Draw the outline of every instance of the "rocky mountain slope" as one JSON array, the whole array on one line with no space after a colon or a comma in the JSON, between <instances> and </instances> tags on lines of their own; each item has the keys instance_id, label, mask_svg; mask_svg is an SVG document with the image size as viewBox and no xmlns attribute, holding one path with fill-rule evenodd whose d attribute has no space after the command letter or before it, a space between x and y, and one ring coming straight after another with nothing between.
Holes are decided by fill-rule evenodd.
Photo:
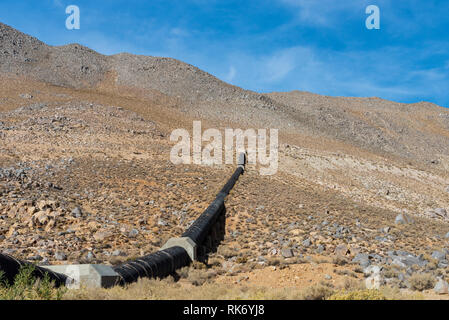
<instances>
[{"instance_id":1,"label":"rocky mountain slope","mask_svg":"<svg viewBox=\"0 0 449 320\"><path fill-rule=\"evenodd\" d=\"M349 280L360 281L366 276L371 281L411 289L418 285L417 275L426 274L425 290L432 283L449 276L448 248L449 234L449 113L447 109L428 103L402 104L375 98L328 97L300 91L262 94L232 86L190 65L173 59L122 54L105 56L77 44L53 48L0 22L0 249L18 257L42 264L89 262L112 264L155 251L169 236L179 236L188 224L203 211L233 170L234 166L175 166L168 160L172 144L168 137L174 128L191 129L192 120L202 119L204 127L280 128L279 172L272 176L260 176L255 166L249 166L227 201L226 238L206 269L196 266L187 278L195 287L205 281L232 285L302 286L324 282L327 288L337 288Z\"/></svg>"},{"instance_id":2,"label":"rocky mountain slope","mask_svg":"<svg viewBox=\"0 0 449 320\"><path fill-rule=\"evenodd\" d=\"M314 136L321 136L339 141L378 153L394 155L414 161L419 160L423 162L449 166L449 110L428 103L408 104L396 103L375 98L348 98L328 97L302 92L259 94L230 85L193 66L174 59L134 55L124 53L111 56L104 56L80 45L76 44L59 47L48 46L34 38L20 32L0 23L0 58L2 74L25 75L47 83L77 88L102 87L102 83L106 83L114 87L122 87L146 90L147 95L161 94L177 100L178 107L185 112L222 121L244 123L249 126L277 127L292 132L299 132Z\"/></svg>"}]
</instances>

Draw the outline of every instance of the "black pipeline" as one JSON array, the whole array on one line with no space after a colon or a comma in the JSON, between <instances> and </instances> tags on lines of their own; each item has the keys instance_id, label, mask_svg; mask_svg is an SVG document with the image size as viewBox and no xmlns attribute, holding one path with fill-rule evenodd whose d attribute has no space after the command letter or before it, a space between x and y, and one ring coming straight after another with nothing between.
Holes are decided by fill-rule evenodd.
<instances>
[{"instance_id":1,"label":"black pipeline","mask_svg":"<svg viewBox=\"0 0 449 320\"><path fill-rule=\"evenodd\" d=\"M137 281L139 277L160 278L166 277L174 272L174 271L191 263L190 257L185 249L179 246L174 246L123 264L112 269L121 277L117 284L123 285ZM215 199L196 221L189 227L182 237L189 237L196 245L201 245L212 230L214 225L220 217L225 211L224 200L236 183L240 175L244 173L244 169L246 162L246 155L242 153L239 159L238 167L231 177L217 195ZM4 274L5 280L12 284L15 277L19 272L21 267L27 265L31 265L31 263L16 259L10 255L0 253L0 269ZM67 280L67 276L39 266L34 266L33 277L42 278L47 274L50 279L58 286L66 284Z\"/></svg>"},{"instance_id":2,"label":"black pipeline","mask_svg":"<svg viewBox=\"0 0 449 320\"><path fill-rule=\"evenodd\" d=\"M120 284L125 284L135 282L140 277L160 278L165 277L182 267L189 265L192 262L186 250L178 246L168 248L121 265L114 268L115 272L120 275ZM191 238L197 245L201 245L209 233L219 217L225 211L224 200L236 183L240 175L244 173L244 167L246 163L246 154L241 154L239 160L239 165L232 176L218 194L215 199L203 213L188 229L182 236Z\"/></svg>"},{"instance_id":3,"label":"black pipeline","mask_svg":"<svg viewBox=\"0 0 449 320\"><path fill-rule=\"evenodd\" d=\"M14 283L14 279L19 272L22 267L32 265L31 263L17 259L9 255L0 253L0 268L7 283L12 284ZM67 277L66 275L50 271L50 270L37 266L33 266L33 271L32 276L38 278L44 278L47 273L50 280L54 282L56 286L65 285Z\"/></svg>"}]
</instances>

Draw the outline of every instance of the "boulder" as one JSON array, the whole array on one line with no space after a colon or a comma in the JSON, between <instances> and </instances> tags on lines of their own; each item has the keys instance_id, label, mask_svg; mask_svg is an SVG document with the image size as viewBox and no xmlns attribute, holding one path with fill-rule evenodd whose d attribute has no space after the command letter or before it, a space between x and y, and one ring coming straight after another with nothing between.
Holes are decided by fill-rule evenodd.
<instances>
[{"instance_id":1,"label":"boulder","mask_svg":"<svg viewBox=\"0 0 449 320\"><path fill-rule=\"evenodd\" d=\"M345 256L349 254L351 252L346 244L339 244L335 249L334 253L338 256Z\"/></svg>"},{"instance_id":2,"label":"boulder","mask_svg":"<svg viewBox=\"0 0 449 320\"><path fill-rule=\"evenodd\" d=\"M67 257L65 253L59 251L57 252L56 252L54 256L56 260L60 261L64 261L67 260Z\"/></svg>"},{"instance_id":3,"label":"boulder","mask_svg":"<svg viewBox=\"0 0 449 320\"><path fill-rule=\"evenodd\" d=\"M106 239L107 238L111 237L113 234L111 232L105 231L97 231L93 236L96 241L102 241Z\"/></svg>"},{"instance_id":4,"label":"boulder","mask_svg":"<svg viewBox=\"0 0 449 320\"><path fill-rule=\"evenodd\" d=\"M363 268L365 268L369 266L371 262L369 258L369 255L364 253L358 253L354 258L352 261L354 263L359 263L359 265Z\"/></svg>"},{"instance_id":5,"label":"boulder","mask_svg":"<svg viewBox=\"0 0 449 320\"><path fill-rule=\"evenodd\" d=\"M432 258L437 260L440 261L444 260L446 259L446 255L445 252L439 251L437 251L437 250L433 252L431 256L432 256Z\"/></svg>"},{"instance_id":6,"label":"boulder","mask_svg":"<svg viewBox=\"0 0 449 320\"><path fill-rule=\"evenodd\" d=\"M445 218L449 217L446 209L442 208L437 208L433 210L435 214L443 218Z\"/></svg>"},{"instance_id":7,"label":"boulder","mask_svg":"<svg viewBox=\"0 0 449 320\"><path fill-rule=\"evenodd\" d=\"M80 218L82 215L82 211L79 207L75 207L72 211L71 213L73 217L78 218Z\"/></svg>"},{"instance_id":8,"label":"boulder","mask_svg":"<svg viewBox=\"0 0 449 320\"><path fill-rule=\"evenodd\" d=\"M363 270L364 274L369 276L370 275L380 274L381 270L382 272L382 267L375 265L370 265Z\"/></svg>"},{"instance_id":9,"label":"boulder","mask_svg":"<svg viewBox=\"0 0 449 320\"><path fill-rule=\"evenodd\" d=\"M379 274L374 274L365 279L365 285L367 289L379 289L381 285L382 285L384 281L381 275Z\"/></svg>"},{"instance_id":10,"label":"boulder","mask_svg":"<svg viewBox=\"0 0 449 320\"><path fill-rule=\"evenodd\" d=\"M139 233L140 232L136 229L133 229L129 232L128 237L133 238L137 237L137 236Z\"/></svg>"},{"instance_id":11,"label":"boulder","mask_svg":"<svg viewBox=\"0 0 449 320\"><path fill-rule=\"evenodd\" d=\"M395 223L398 224L409 224L414 222L414 220L408 215L404 213L400 213L402 214L397 215L395 219Z\"/></svg>"},{"instance_id":12,"label":"boulder","mask_svg":"<svg viewBox=\"0 0 449 320\"><path fill-rule=\"evenodd\" d=\"M281 255L285 258L289 258L293 257L294 253L293 255L293 250L289 248L285 248L281 250Z\"/></svg>"},{"instance_id":13,"label":"boulder","mask_svg":"<svg viewBox=\"0 0 449 320\"><path fill-rule=\"evenodd\" d=\"M396 265L403 268L412 266L413 265L417 265L421 267L427 265L428 261L425 260L422 255L418 256L416 256L411 253L405 251L399 250L395 251L392 251L388 252L388 256L392 261L391 265Z\"/></svg>"},{"instance_id":14,"label":"boulder","mask_svg":"<svg viewBox=\"0 0 449 320\"><path fill-rule=\"evenodd\" d=\"M309 247L311 244L311 240L309 239L307 239L303 241L302 244L304 247Z\"/></svg>"},{"instance_id":15,"label":"boulder","mask_svg":"<svg viewBox=\"0 0 449 320\"><path fill-rule=\"evenodd\" d=\"M436 284L433 290L434 290L435 293L440 294L449 294L449 286L448 282L447 282L442 279L440 279Z\"/></svg>"}]
</instances>

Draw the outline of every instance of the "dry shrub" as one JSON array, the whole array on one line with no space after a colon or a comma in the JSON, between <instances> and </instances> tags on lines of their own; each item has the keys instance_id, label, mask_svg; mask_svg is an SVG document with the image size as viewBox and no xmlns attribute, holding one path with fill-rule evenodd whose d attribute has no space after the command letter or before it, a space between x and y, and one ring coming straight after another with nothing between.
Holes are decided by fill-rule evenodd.
<instances>
[{"instance_id":1,"label":"dry shrub","mask_svg":"<svg viewBox=\"0 0 449 320\"><path fill-rule=\"evenodd\" d=\"M203 270L207 269L207 265L205 263L198 261L194 261L191 263L191 267L194 269Z\"/></svg>"},{"instance_id":2,"label":"dry shrub","mask_svg":"<svg viewBox=\"0 0 449 320\"><path fill-rule=\"evenodd\" d=\"M321 284L317 284L309 287L304 290L301 297L304 300L324 300L329 297L333 294L333 290L327 286Z\"/></svg>"},{"instance_id":3,"label":"dry shrub","mask_svg":"<svg viewBox=\"0 0 449 320\"><path fill-rule=\"evenodd\" d=\"M336 293L335 293L328 298L328 300L386 300L386 298L382 292L378 290L372 289L374 290L364 289L366 290L347 291L343 290Z\"/></svg>"},{"instance_id":4,"label":"dry shrub","mask_svg":"<svg viewBox=\"0 0 449 320\"><path fill-rule=\"evenodd\" d=\"M208 263L211 267L218 268L222 267L222 259L216 258L210 258L208 261Z\"/></svg>"},{"instance_id":5,"label":"dry shrub","mask_svg":"<svg viewBox=\"0 0 449 320\"><path fill-rule=\"evenodd\" d=\"M269 258L267 262L269 266L278 266L280 263L280 259L278 258L273 257Z\"/></svg>"},{"instance_id":6,"label":"dry shrub","mask_svg":"<svg viewBox=\"0 0 449 320\"><path fill-rule=\"evenodd\" d=\"M177 270L176 273L181 279L185 279L188 278L190 267L188 266L182 268Z\"/></svg>"},{"instance_id":7,"label":"dry shrub","mask_svg":"<svg viewBox=\"0 0 449 320\"><path fill-rule=\"evenodd\" d=\"M383 272L384 277L389 278L397 278L399 274L399 272L397 268L390 266L385 266L383 269L382 274Z\"/></svg>"},{"instance_id":8,"label":"dry shrub","mask_svg":"<svg viewBox=\"0 0 449 320\"><path fill-rule=\"evenodd\" d=\"M222 256L226 259L232 258L233 257L237 255L237 253L235 249L225 245L222 245L218 247L217 253Z\"/></svg>"},{"instance_id":9,"label":"dry shrub","mask_svg":"<svg viewBox=\"0 0 449 320\"><path fill-rule=\"evenodd\" d=\"M413 274L409 279L409 282L412 290L421 291L433 288L435 284L435 279L431 274L427 273L415 273L417 274Z\"/></svg>"},{"instance_id":10,"label":"dry shrub","mask_svg":"<svg viewBox=\"0 0 449 320\"><path fill-rule=\"evenodd\" d=\"M314 257L313 256L312 261L318 264L322 264L329 263L329 260L327 258L323 257Z\"/></svg>"},{"instance_id":11,"label":"dry shrub","mask_svg":"<svg viewBox=\"0 0 449 320\"><path fill-rule=\"evenodd\" d=\"M338 275L345 276L350 276L354 278L357 278L357 275L353 272L350 270L343 270L336 269L332 270Z\"/></svg>"},{"instance_id":12,"label":"dry shrub","mask_svg":"<svg viewBox=\"0 0 449 320\"><path fill-rule=\"evenodd\" d=\"M354 268L354 272L357 273L363 273L363 268L359 266L357 266Z\"/></svg>"},{"instance_id":13,"label":"dry shrub","mask_svg":"<svg viewBox=\"0 0 449 320\"><path fill-rule=\"evenodd\" d=\"M243 264L247 262L248 260L248 258L243 256L240 257L239 257L236 259L236 263L241 263Z\"/></svg>"},{"instance_id":14,"label":"dry shrub","mask_svg":"<svg viewBox=\"0 0 449 320\"><path fill-rule=\"evenodd\" d=\"M215 276L215 273L208 272L201 270L195 269L191 269L189 272L187 280L188 279L193 285L197 286L201 286L202 285Z\"/></svg>"},{"instance_id":15,"label":"dry shrub","mask_svg":"<svg viewBox=\"0 0 449 320\"><path fill-rule=\"evenodd\" d=\"M343 266L347 264L348 264L348 260L346 258L339 256L334 256L332 259L332 263L339 266Z\"/></svg>"},{"instance_id":16,"label":"dry shrub","mask_svg":"<svg viewBox=\"0 0 449 320\"><path fill-rule=\"evenodd\" d=\"M211 283L206 282L201 286L190 286L186 287L186 284L177 283L170 279L163 280L145 279L141 279L137 282L125 287L115 287L108 289L102 289L84 288L76 290L71 290L62 298L70 300L175 300L236 300L293 299L302 299L302 292L296 288L287 288L277 289L262 287L251 287L230 285Z\"/></svg>"}]
</instances>

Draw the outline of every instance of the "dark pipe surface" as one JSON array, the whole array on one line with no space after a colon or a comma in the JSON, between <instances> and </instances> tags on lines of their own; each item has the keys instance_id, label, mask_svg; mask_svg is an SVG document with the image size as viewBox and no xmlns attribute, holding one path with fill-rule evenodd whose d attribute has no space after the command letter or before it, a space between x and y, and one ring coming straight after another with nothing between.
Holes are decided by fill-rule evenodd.
<instances>
[{"instance_id":1,"label":"dark pipe surface","mask_svg":"<svg viewBox=\"0 0 449 320\"><path fill-rule=\"evenodd\" d=\"M241 175L244 173L244 169L243 168L239 166L235 171L231 177L227 182L223 188L221 190L217 196L221 194L225 197L228 195Z\"/></svg>"},{"instance_id":2,"label":"dark pipe surface","mask_svg":"<svg viewBox=\"0 0 449 320\"><path fill-rule=\"evenodd\" d=\"M134 260L113 268L115 272L120 275L120 280L118 284L123 285L137 281L139 277L158 278L163 278L173 273L177 269L189 265L191 261L189 256L183 247L171 247Z\"/></svg>"},{"instance_id":3,"label":"dark pipe surface","mask_svg":"<svg viewBox=\"0 0 449 320\"><path fill-rule=\"evenodd\" d=\"M17 259L9 255L0 253L0 270L4 272L5 279L9 284L13 284L15 276L19 273L21 266L32 265L31 263ZM47 273L50 280L54 282L56 286L65 285L67 277L66 275L54 272L50 270L34 265L34 270L32 275L37 278L43 279Z\"/></svg>"},{"instance_id":4,"label":"dark pipe surface","mask_svg":"<svg viewBox=\"0 0 449 320\"><path fill-rule=\"evenodd\" d=\"M225 212L224 200L234 186L238 179L241 174L243 174L244 170L242 167L238 167L230 178L221 190L217 195L215 199L210 205L196 221L184 232L182 236L191 238L195 243L200 244L203 242L210 230L220 215Z\"/></svg>"},{"instance_id":5,"label":"dark pipe surface","mask_svg":"<svg viewBox=\"0 0 449 320\"><path fill-rule=\"evenodd\" d=\"M160 278L165 277L173 273L175 270L190 264L191 260L185 249L179 246L175 246L154 253L123 264L113 268L115 272L119 274L120 278L118 284L122 285L137 281L139 277ZM243 157L243 164L239 164L239 166L218 194L215 199L203 213L188 229L183 235L183 237L189 237L198 245L202 244L210 232L220 216L225 214L225 209L224 200L234 186L240 176L244 171L245 157ZM0 270L4 272L6 281L13 283L15 277L19 272L21 266L30 265L29 262L22 261L5 254L0 254ZM42 278L48 273L49 279L54 281L57 286L65 284L67 279L65 275L53 272L47 269L35 265L34 276Z\"/></svg>"},{"instance_id":6,"label":"dark pipe surface","mask_svg":"<svg viewBox=\"0 0 449 320\"><path fill-rule=\"evenodd\" d=\"M123 285L137 281L139 277L160 278L170 275L177 269L190 264L191 260L184 248L180 247L172 247L123 264L112 269L120 275L119 284ZM224 200L234 186L240 175L245 171L240 165L225 185L217 195L213 202L209 206L181 236L191 238L197 245L202 244L221 214L225 214L225 209Z\"/></svg>"}]
</instances>

